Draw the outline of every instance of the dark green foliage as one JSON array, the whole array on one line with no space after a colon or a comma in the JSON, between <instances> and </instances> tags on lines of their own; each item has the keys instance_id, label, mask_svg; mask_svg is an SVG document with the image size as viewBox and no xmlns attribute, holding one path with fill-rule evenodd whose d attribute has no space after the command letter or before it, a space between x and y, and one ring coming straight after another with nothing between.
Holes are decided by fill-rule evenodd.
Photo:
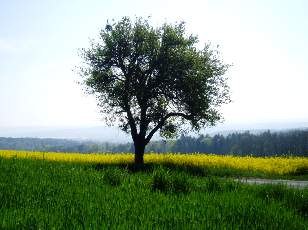
<instances>
[{"instance_id":1,"label":"dark green foliage","mask_svg":"<svg viewBox=\"0 0 308 230\"><path fill-rule=\"evenodd\" d=\"M258 187L257 192L258 196L259 196L266 200L270 202L274 200L279 201L285 204L286 206L294 208L296 211L307 218L308 218L308 189L300 190L287 188L285 185L278 185L274 186L270 185L262 185Z\"/></svg>"},{"instance_id":2,"label":"dark green foliage","mask_svg":"<svg viewBox=\"0 0 308 230\"><path fill-rule=\"evenodd\" d=\"M154 169L151 185L152 190L166 193L170 192L176 194L188 193L190 191L191 187L187 174L181 173L174 173L161 167L155 170Z\"/></svg>"},{"instance_id":3,"label":"dark green foliage","mask_svg":"<svg viewBox=\"0 0 308 230\"><path fill-rule=\"evenodd\" d=\"M241 184L237 182L232 180L228 180L216 177L217 176L209 176L211 177L207 177L204 184L198 186L200 190L211 193L224 192L233 192L240 191L241 189Z\"/></svg>"},{"instance_id":4,"label":"dark green foliage","mask_svg":"<svg viewBox=\"0 0 308 230\"><path fill-rule=\"evenodd\" d=\"M169 171L160 169L161 170L155 170L153 174L153 177L151 185L152 189L155 191L167 192L171 190L171 183L170 178Z\"/></svg>"},{"instance_id":5,"label":"dark green foliage","mask_svg":"<svg viewBox=\"0 0 308 230\"><path fill-rule=\"evenodd\" d=\"M163 129L171 135L176 131L179 124L174 123L174 119L167 119L178 117L189 120L195 128L204 123L214 123L220 116L214 107L229 101L228 90L223 75L229 66L224 64L218 59L217 52L210 49L208 44L202 51L196 48L198 40L196 36L186 35L184 23L174 24L165 24L157 28L152 27L147 19L137 18L134 22L125 17L102 30L100 34L100 39L97 43L93 43L90 49L83 49L81 55L87 65L81 68L81 75L85 78L84 82L90 93L96 93L103 110L114 119L119 119L124 130L133 129L134 124L138 125L146 121L146 127L155 127L163 121L166 121L158 127ZM125 118L131 112L132 118ZM174 105L174 110L169 109ZM145 114L140 113L144 110ZM116 114L117 118L112 115Z\"/></svg>"},{"instance_id":6,"label":"dark green foliage","mask_svg":"<svg viewBox=\"0 0 308 230\"><path fill-rule=\"evenodd\" d=\"M268 185L264 185L260 186L259 193L260 196L266 199L271 200L271 199L282 200L286 194L287 188L285 185L281 184L279 185L274 186Z\"/></svg>"},{"instance_id":7,"label":"dark green foliage","mask_svg":"<svg viewBox=\"0 0 308 230\"><path fill-rule=\"evenodd\" d=\"M308 156L308 130L294 130L296 131L274 132L269 131L258 134L253 134L248 132L238 133L233 133L225 136L221 135L216 135L212 137L205 135L201 135L198 137L183 136L168 146L171 148L166 151L177 152L182 152L186 153L201 152L221 154L249 155L258 156L288 155L304 156ZM156 152L155 149L148 148L148 150L152 150Z\"/></svg>"},{"instance_id":8,"label":"dark green foliage","mask_svg":"<svg viewBox=\"0 0 308 230\"><path fill-rule=\"evenodd\" d=\"M24 223L17 223L16 225L16 229L21 229L34 230L39 229L37 221L35 216L31 215L28 217L27 217Z\"/></svg>"},{"instance_id":9,"label":"dark green foliage","mask_svg":"<svg viewBox=\"0 0 308 230\"><path fill-rule=\"evenodd\" d=\"M118 169L105 169L103 173L103 181L108 184L112 186L116 186L120 185L123 179L124 175L122 171Z\"/></svg>"},{"instance_id":10,"label":"dark green foliage","mask_svg":"<svg viewBox=\"0 0 308 230\"><path fill-rule=\"evenodd\" d=\"M173 176L171 181L172 183L172 192L176 193L174 194L178 194L185 193L183 194L190 192L192 186L190 182L189 177L184 173L178 173Z\"/></svg>"},{"instance_id":11,"label":"dark green foliage","mask_svg":"<svg viewBox=\"0 0 308 230\"><path fill-rule=\"evenodd\" d=\"M218 108L225 103L229 103L229 89L224 75L228 68L220 59L218 52L211 49L208 43L202 50L198 48L198 36L186 35L184 23L166 24L156 28L150 25L147 19L137 18L133 21L127 17L123 17L120 21L109 24L102 30L98 41L91 44L91 48L81 50L81 56L85 63L80 69L80 74L83 78L82 83L86 88L87 93L94 94L97 98L100 107L108 124L118 124L122 130L131 134L135 148L136 164L142 164L144 149L158 130L161 136L168 138L173 137L186 128L185 124L189 124L194 130L198 130L202 127L214 124L222 118Z\"/></svg>"},{"instance_id":12,"label":"dark green foliage","mask_svg":"<svg viewBox=\"0 0 308 230\"><path fill-rule=\"evenodd\" d=\"M211 177L207 180L206 185L206 190L209 192L218 192L223 190L222 184L220 180L221 179L219 179L215 177Z\"/></svg>"},{"instance_id":13,"label":"dark green foliage","mask_svg":"<svg viewBox=\"0 0 308 230\"><path fill-rule=\"evenodd\" d=\"M299 190L277 187L272 185L260 186L244 185L217 178L199 177L192 176L184 171L173 170L160 166L151 165L150 168L154 168L152 173L140 171L128 174L125 165L102 167L97 171L93 165L87 164L64 163L29 160L0 158L0 229L201 229L305 229L308 223L307 195L308 190ZM163 192L153 191L152 186L153 178L159 172L160 177L167 178L168 189ZM111 186L102 179L105 174L121 176L121 183L116 186ZM182 192L187 184L190 192ZM266 190L268 190L269 198L266 198Z\"/></svg>"}]
</instances>

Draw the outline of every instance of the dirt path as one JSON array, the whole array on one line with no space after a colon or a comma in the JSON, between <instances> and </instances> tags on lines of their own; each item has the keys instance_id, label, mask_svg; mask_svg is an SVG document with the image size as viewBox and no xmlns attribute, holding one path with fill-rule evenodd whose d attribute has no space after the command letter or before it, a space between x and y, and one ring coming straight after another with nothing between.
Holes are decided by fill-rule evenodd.
<instances>
[{"instance_id":1,"label":"dirt path","mask_svg":"<svg viewBox=\"0 0 308 230\"><path fill-rule=\"evenodd\" d=\"M267 179L249 178L243 178L239 179L235 179L235 180L243 183L252 184L284 184L290 187L299 188L303 189L303 188L307 187L308 189L308 181L304 181L286 180L281 180Z\"/></svg>"}]
</instances>

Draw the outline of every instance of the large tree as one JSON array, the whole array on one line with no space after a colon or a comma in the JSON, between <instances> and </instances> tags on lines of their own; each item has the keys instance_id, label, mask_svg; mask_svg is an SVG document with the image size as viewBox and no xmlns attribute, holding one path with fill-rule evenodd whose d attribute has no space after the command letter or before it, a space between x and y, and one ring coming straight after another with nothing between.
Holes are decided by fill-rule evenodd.
<instances>
[{"instance_id":1,"label":"large tree","mask_svg":"<svg viewBox=\"0 0 308 230\"><path fill-rule=\"evenodd\" d=\"M159 27L153 27L147 19L137 18L133 20L124 16L119 22L107 23L105 28L101 30L99 40L92 42L90 48L81 50L81 56L84 62L80 69L80 73L83 78L82 82L86 87L88 93L96 95L101 110L109 124L118 125L124 131L131 134L134 143L136 164L143 164L143 159L145 147L158 130L163 137L173 137L188 127L198 131L201 127L213 125L222 118L218 110L219 106L229 102L229 93L225 75L228 65L222 63L216 50L212 50L207 43L203 49L198 49L198 37L185 34L185 23L165 24Z\"/></svg>"}]
</instances>

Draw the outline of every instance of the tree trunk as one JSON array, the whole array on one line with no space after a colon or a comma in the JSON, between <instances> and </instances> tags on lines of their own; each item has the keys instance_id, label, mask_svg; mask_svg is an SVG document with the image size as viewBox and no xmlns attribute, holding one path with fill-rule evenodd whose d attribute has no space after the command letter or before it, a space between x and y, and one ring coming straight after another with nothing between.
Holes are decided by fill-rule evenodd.
<instances>
[{"instance_id":1,"label":"tree trunk","mask_svg":"<svg viewBox=\"0 0 308 230\"><path fill-rule=\"evenodd\" d=\"M135 165L138 166L143 166L144 162L144 158L145 144L141 142L136 142L135 144L134 142L135 152Z\"/></svg>"}]
</instances>

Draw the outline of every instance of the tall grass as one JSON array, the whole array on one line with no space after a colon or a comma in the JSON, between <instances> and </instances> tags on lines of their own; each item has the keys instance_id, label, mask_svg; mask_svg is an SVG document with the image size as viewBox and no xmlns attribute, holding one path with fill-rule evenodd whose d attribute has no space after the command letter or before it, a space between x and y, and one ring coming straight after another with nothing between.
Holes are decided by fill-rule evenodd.
<instances>
[{"instance_id":1,"label":"tall grass","mask_svg":"<svg viewBox=\"0 0 308 230\"><path fill-rule=\"evenodd\" d=\"M0 157L0 229L233 229L305 229L308 224L307 212L308 190L295 190L284 187L243 185L238 183L213 177L196 177L187 172L175 170L159 165L151 165L151 170L134 172L128 165L123 164L115 165L102 165L77 163L40 161L13 158L9 159Z\"/></svg>"}]
</instances>

